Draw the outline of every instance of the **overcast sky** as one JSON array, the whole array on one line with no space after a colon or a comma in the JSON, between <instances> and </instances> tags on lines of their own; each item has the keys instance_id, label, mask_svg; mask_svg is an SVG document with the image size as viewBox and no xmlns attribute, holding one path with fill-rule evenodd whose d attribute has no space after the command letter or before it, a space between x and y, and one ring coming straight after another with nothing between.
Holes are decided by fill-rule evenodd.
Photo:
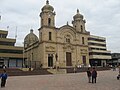
<instances>
[{"instance_id":1,"label":"overcast sky","mask_svg":"<svg viewBox=\"0 0 120 90\"><path fill-rule=\"evenodd\" d=\"M79 9L81 14L85 16L84 17L86 20L86 29L88 32L89 30L92 35L102 36L106 38L107 42L107 49L111 51L111 52L115 52L120 53L120 0L49 0L50 5L52 5L53 6L56 13L56 20L55 18L56 23L55 23L58 28L66 24L67 22L68 21L71 26L71 22L73 19L73 17L76 13L77 9ZM0 0L0 13L1 17L0 24L0 29L7 29L7 26L9 26L8 30L9 32L8 37L11 38L15 38L16 28L17 26L17 40L16 45L19 46L23 46L23 44L22 44L26 35L29 33L31 28L35 29L34 30L34 32L38 37L38 29L40 26L40 19L39 15L41 11L41 8L46 4L46 0Z\"/></svg>"}]
</instances>

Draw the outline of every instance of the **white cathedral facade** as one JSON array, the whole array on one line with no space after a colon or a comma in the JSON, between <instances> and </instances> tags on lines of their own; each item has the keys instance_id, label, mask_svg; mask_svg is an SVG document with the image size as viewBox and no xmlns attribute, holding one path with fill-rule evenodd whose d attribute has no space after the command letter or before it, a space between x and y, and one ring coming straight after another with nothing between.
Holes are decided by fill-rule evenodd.
<instances>
[{"instance_id":1,"label":"white cathedral facade","mask_svg":"<svg viewBox=\"0 0 120 90\"><path fill-rule=\"evenodd\" d=\"M60 67L73 67L76 65L80 65L82 64L86 66L89 65L89 58L88 39L89 35L90 37L90 32L86 31L85 26L86 21L84 19L83 15L81 15L78 9L76 15L73 16L72 26L70 26L67 22L67 24L60 27L59 28L55 26L55 19L56 13L54 12L54 8L50 5L48 0L46 2L46 4L41 10L40 16L40 20L41 24L39 30L38 28L39 34L39 38L34 34L32 29L31 29L29 34L25 37L24 42L24 54L26 58L26 65L28 66L35 67L39 67L40 65L44 68L48 68L56 66L56 65Z\"/></svg>"}]
</instances>

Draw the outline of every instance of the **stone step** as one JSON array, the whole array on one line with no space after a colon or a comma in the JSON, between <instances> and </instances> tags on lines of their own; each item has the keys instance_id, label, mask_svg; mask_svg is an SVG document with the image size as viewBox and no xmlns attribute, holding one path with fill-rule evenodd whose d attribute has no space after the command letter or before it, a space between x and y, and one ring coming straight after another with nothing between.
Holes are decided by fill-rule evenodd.
<instances>
[{"instance_id":1,"label":"stone step","mask_svg":"<svg viewBox=\"0 0 120 90\"><path fill-rule=\"evenodd\" d=\"M66 69L48 69L47 71L53 74L66 74Z\"/></svg>"},{"instance_id":2,"label":"stone step","mask_svg":"<svg viewBox=\"0 0 120 90\"><path fill-rule=\"evenodd\" d=\"M48 73L47 69L43 69L30 71L23 71L19 69L6 69L6 70L8 74L8 76L20 76L33 75L44 75L53 74L49 72ZM3 69L0 69L0 75L3 71Z\"/></svg>"}]
</instances>

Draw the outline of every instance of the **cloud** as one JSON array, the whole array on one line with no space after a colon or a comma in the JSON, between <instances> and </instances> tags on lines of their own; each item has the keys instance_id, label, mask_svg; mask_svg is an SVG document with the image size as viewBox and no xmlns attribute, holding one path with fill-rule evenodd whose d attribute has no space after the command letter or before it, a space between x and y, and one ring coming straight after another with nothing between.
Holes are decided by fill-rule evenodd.
<instances>
[{"instance_id":1,"label":"cloud","mask_svg":"<svg viewBox=\"0 0 120 90\"><path fill-rule=\"evenodd\" d=\"M56 19L55 19L57 28L58 27L60 27L63 25L68 21L70 25L73 19L73 17L76 13L76 10L79 9L81 14L83 15L87 22L86 25L86 29L92 33L90 34L106 37L108 49L112 51L113 52L120 52L120 44L117 42L120 42L120 34L119 29L120 25L119 20L120 22L120 0L76 0L72 1L68 0L49 0L51 5L53 6L56 13ZM27 35L29 32L31 28L33 28L36 35L38 36L39 33L37 29L40 27L40 19L39 15L41 11L41 8L46 4L46 0L22 0L24 1L16 0L1 0L0 3L0 11L2 15L1 27L4 28L5 28L9 25L10 26L9 31L9 37L13 37L15 36L14 34L16 30L15 30L17 25L18 28L17 33L18 35L17 40L17 44L15 45L22 45L25 35ZM22 38L21 36L22 34Z\"/></svg>"}]
</instances>

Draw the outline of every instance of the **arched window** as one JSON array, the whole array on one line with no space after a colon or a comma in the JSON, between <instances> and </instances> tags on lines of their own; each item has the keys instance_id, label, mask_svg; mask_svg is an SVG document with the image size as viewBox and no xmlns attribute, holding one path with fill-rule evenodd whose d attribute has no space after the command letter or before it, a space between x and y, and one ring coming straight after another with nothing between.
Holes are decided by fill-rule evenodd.
<instances>
[{"instance_id":1,"label":"arched window","mask_svg":"<svg viewBox=\"0 0 120 90\"><path fill-rule=\"evenodd\" d=\"M83 32L83 26L81 24L81 32Z\"/></svg>"},{"instance_id":2,"label":"arched window","mask_svg":"<svg viewBox=\"0 0 120 90\"><path fill-rule=\"evenodd\" d=\"M48 18L48 24L50 27L51 23L51 18Z\"/></svg>"},{"instance_id":3,"label":"arched window","mask_svg":"<svg viewBox=\"0 0 120 90\"><path fill-rule=\"evenodd\" d=\"M82 37L82 44L85 44L84 39L84 37Z\"/></svg>"},{"instance_id":4,"label":"arched window","mask_svg":"<svg viewBox=\"0 0 120 90\"><path fill-rule=\"evenodd\" d=\"M70 43L71 42L71 38L70 35L66 35L65 37L65 41L66 43Z\"/></svg>"},{"instance_id":5,"label":"arched window","mask_svg":"<svg viewBox=\"0 0 120 90\"><path fill-rule=\"evenodd\" d=\"M70 38L66 38L66 42L69 43L70 43Z\"/></svg>"},{"instance_id":6,"label":"arched window","mask_svg":"<svg viewBox=\"0 0 120 90\"><path fill-rule=\"evenodd\" d=\"M53 33L49 32L49 40L52 40L52 34Z\"/></svg>"},{"instance_id":7,"label":"arched window","mask_svg":"<svg viewBox=\"0 0 120 90\"><path fill-rule=\"evenodd\" d=\"M41 31L40 36L41 38L40 38L42 42L42 32Z\"/></svg>"},{"instance_id":8,"label":"arched window","mask_svg":"<svg viewBox=\"0 0 120 90\"><path fill-rule=\"evenodd\" d=\"M75 24L75 28L76 30L76 26Z\"/></svg>"}]
</instances>

